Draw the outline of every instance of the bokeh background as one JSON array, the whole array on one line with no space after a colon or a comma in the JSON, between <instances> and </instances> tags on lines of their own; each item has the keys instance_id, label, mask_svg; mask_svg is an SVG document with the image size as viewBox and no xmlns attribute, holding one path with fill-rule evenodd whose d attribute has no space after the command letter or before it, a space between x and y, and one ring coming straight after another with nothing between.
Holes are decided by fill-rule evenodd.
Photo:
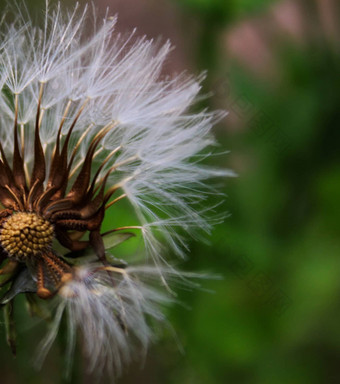
<instances>
[{"instance_id":1,"label":"bokeh background","mask_svg":"<svg viewBox=\"0 0 340 384\"><path fill-rule=\"evenodd\" d=\"M192 242L190 259L180 266L185 270L206 271L221 275L223 279L206 281L203 286L209 290L178 291L178 299L186 305L169 308L168 315L176 336L169 329L162 334L160 342L151 348L143 365L133 364L117 383L175 384L315 384L340 382L340 159L339 147L340 131L340 3L336 0L95 0L99 16L104 15L107 6L119 16L118 29L124 32L137 27L139 34L154 38L170 39L177 48L170 55L165 70L167 74L185 71L198 74L208 70L203 92L211 95L198 106L229 110L229 116L214 129L220 146L217 150L231 152L213 158L210 162L235 170L239 176L225 181L221 187L227 197L219 209L231 213L223 224L216 226L208 243ZM38 323L33 328L23 306L19 302L15 309L20 324L18 354L14 360L5 344L3 328L0 335L1 383L62 383L62 338L49 355L42 371L38 374L32 369L31 358L44 326ZM92 383L94 379L83 374L83 363L79 359L71 383ZM28 8L42 13L43 1L26 0ZM75 2L60 0L65 7Z\"/></svg>"}]
</instances>

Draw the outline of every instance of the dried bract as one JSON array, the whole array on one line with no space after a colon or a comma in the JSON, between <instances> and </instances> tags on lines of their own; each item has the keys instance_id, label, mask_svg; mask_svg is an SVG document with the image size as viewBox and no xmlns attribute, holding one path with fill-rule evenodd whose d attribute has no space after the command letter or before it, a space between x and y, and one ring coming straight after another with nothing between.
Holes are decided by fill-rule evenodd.
<instances>
[{"instance_id":1,"label":"dried bract","mask_svg":"<svg viewBox=\"0 0 340 384\"><path fill-rule=\"evenodd\" d=\"M197 79L183 74L172 78L162 76L162 65L171 47L168 42L161 46L146 38L124 37L114 32L116 18L107 17L99 24L92 19L88 8L82 9L77 5L70 13L62 13L59 4L52 10L47 5L42 29L32 23L26 11L17 6L15 19L9 25L3 19L0 52L0 226L0 254L5 292L1 302L9 306L17 294L27 292L30 305L41 305L41 299L55 303L56 315L50 332L40 350L42 359L57 334L58 326L64 313L68 316L70 356L74 347L75 329L81 328L85 353L91 358L90 370L104 365L112 372L119 372L123 362L131 358L133 339L138 340L145 349L151 336L147 318L163 319L156 305L169 301L153 287L166 284L167 276L175 273L166 260L166 249L183 256L186 248L182 232L194 233L198 227L208 232L211 225L205 218L209 208L202 206L212 189L208 179L229 173L201 165L200 161L206 156L205 148L214 143L209 129L223 115L209 112L191 113L190 108L196 100L202 77ZM114 259L107 250L133 236L130 231L141 234L147 251L138 266L129 266ZM123 226L112 220L110 231L103 234L102 225L105 215L123 200L131 204L131 226ZM89 17L95 27L92 36L88 37Z\"/></svg>"}]
</instances>

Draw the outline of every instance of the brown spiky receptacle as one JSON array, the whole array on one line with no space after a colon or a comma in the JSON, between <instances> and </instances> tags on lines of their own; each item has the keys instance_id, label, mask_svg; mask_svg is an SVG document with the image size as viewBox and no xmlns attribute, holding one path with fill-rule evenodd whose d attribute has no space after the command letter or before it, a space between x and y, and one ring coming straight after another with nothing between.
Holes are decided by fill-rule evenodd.
<instances>
[{"instance_id":1,"label":"brown spiky receptacle","mask_svg":"<svg viewBox=\"0 0 340 384\"><path fill-rule=\"evenodd\" d=\"M154 334L149 320L165 321L160 308L169 302L167 284L184 275L172 266L171 255L184 256L188 250L185 235L198 236L198 229L208 232L225 214L216 214L206 199L216 192L210 179L233 174L199 163L211 153L207 148L215 142L210 133L212 126L224 116L224 112L192 112L204 78L182 74L164 78L163 65L171 49L169 41L162 45L132 33L125 37L114 32L116 18L107 15L99 22L95 16L88 24L89 9L78 4L65 13L58 1L51 9L47 1L41 28L33 23L24 6L15 7L13 18L7 23L5 17L0 20L0 194L0 260L4 276L0 276L1 297L0 304L7 308L7 324L11 325L11 306L16 296L25 293L31 314L42 315L39 306L51 311L52 325L45 341L40 345L37 360L41 363L57 335L61 320L65 318L67 324L69 357L74 351L76 336L80 331L85 352L90 359L89 370L102 371L103 363L115 374L121 372L122 364L135 359L135 341L139 342L144 352ZM144 245L127 260L119 261L111 254L113 247L132 236L130 229L139 235ZM126 200L123 217L115 216L107 235L100 232L106 210L122 200ZM7 326L9 345L15 345L11 326Z\"/></svg>"},{"instance_id":2,"label":"brown spiky receptacle","mask_svg":"<svg viewBox=\"0 0 340 384\"><path fill-rule=\"evenodd\" d=\"M2 261L9 259L8 263L0 270L0 274L12 273L24 263L30 270L36 282L38 296L45 299L51 297L70 276L72 269L52 248L52 242L54 238L63 246L73 252L80 251L91 245L99 259L105 264L105 249L100 231L106 208L114 203L107 204L117 188L111 188L105 192L106 180L115 167L110 168L103 177L98 178L108 158L103 162L91 179L92 162L98 145L115 124L108 124L95 134L89 145L88 151L76 177L70 182L78 167L72 165L83 136L81 136L69 157L69 144L73 130L86 104L86 101L80 108L61 144L62 129L69 109L67 105L58 130L49 171L47 174L45 156L39 133L42 116L40 108L44 85L41 84L37 109L34 139L34 160L31 174L26 169L24 159L25 147L24 140L19 144L17 119L19 106L17 95L15 99L15 117L13 133L13 161L12 168L0 143L1 158L0 163L0 199L3 209L0 213L0 241ZM88 240L80 240L87 232Z\"/></svg>"}]
</instances>

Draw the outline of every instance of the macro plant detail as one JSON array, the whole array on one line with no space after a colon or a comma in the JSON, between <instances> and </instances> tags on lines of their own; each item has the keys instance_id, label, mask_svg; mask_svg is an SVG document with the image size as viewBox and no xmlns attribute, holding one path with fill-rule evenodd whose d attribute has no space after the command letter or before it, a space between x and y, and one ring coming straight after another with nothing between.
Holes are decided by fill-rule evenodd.
<instances>
[{"instance_id":1,"label":"macro plant detail","mask_svg":"<svg viewBox=\"0 0 340 384\"><path fill-rule=\"evenodd\" d=\"M19 149L18 128L17 120L19 104L18 95L15 95L14 120L14 130L13 167L10 167L4 151L0 148L2 156L1 166L1 188L0 201L4 208L1 212L2 225L0 239L3 259L8 257L9 262L0 273L6 273L6 270L15 271L23 261L32 270L37 282L37 295L41 298L49 298L67 275L69 277L70 267L57 256L53 250L52 241L55 236L59 243L71 251L80 251L91 245L101 262L105 262L105 250L100 230L105 210L105 205L117 188L111 188L105 193L105 188L108 177L115 167L111 167L101 180L97 180L105 161L101 164L91 182L91 172L93 156L98 145L111 126L106 126L97 133L89 144L88 151L83 161L78 174L68 191L67 190L69 179L78 145L74 148L73 153L68 160L68 144L74 127L77 121L77 116L72 122L62 146L60 144L61 129L65 120L62 119L58 130L48 175L46 175L45 156L39 134L41 122L40 115L40 108L43 91L43 83L41 86L38 102L35 128L34 133L34 156L31 175L25 173L24 160L22 154L25 150L25 142L21 141L22 149L21 154ZM44 285L48 277L53 283L54 289L50 290ZM89 240L77 240L85 231L89 231Z\"/></svg>"},{"instance_id":2,"label":"macro plant detail","mask_svg":"<svg viewBox=\"0 0 340 384\"><path fill-rule=\"evenodd\" d=\"M0 241L2 304L5 309L9 345L15 351L14 321L11 308L17 294L25 294L32 314L40 315L40 307L50 306L55 311L50 330L40 347L38 357L40 363L56 338L62 317L68 317L68 355L70 362L75 348L77 328L81 330L83 350L90 362L89 371L106 367L111 374L119 374L124 363L134 358L134 346L137 340L145 352L152 335L149 320L165 321L159 306L171 302L171 296L161 291L175 278L180 279L181 275L166 258L171 253L184 256L187 248L183 233L195 235L198 228L207 231L218 218L207 220L210 208L204 203L214 189L206 180L231 173L203 165L200 161L210 154L204 150L215 142L209 130L224 114L206 111L191 113L190 108L195 102L203 77L196 78L183 74L170 78L162 75L162 65L171 47L168 42L162 46L144 38L135 38L135 31L125 38L114 32L116 18L107 16L100 24L86 7L82 10L78 5L69 13L62 12L59 3L52 11L47 4L42 28L34 25L25 9L16 6L14 19L10 24L3 16L0 52L0 204ZM137 234L142 237L145 250L133 263L115 259L112 249ZM114 207L128 201L131 213L131 225L120 225L113 216L110 231L102 232L103 220ZM90 20L93 25L92 37L85 33Z\"/></svg>"}]
</instances>

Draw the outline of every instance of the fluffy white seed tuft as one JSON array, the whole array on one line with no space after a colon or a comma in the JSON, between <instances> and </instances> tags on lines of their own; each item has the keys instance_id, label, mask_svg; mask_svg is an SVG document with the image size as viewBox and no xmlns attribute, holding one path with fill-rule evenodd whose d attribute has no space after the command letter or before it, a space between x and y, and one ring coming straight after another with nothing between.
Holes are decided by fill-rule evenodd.
<instances>
[{"instance_id":1,"label":"fluffy white seed tuft","mask_svg":"<svg viewBox=\"0 0 340 384\"><path fill-rule=\"evenodd\" d=\"M69 147L69 157L75 155L69 185L75 180L83 164L91 142L100 132L107 132L95 153L93 175L100 169L98 182L110 171L107 188L116 192L108 206L124 199L129 202L136 221L131 223L131 229L139 231L143 237L146 251L153 261L154 267L130 267L123 270L103 270L97 264L77 268L73 278L60 290L56 315L53 327L41 347L40 362L57 335L59 324L64 313L69 317L69 351L70 357L74 348L76 329L80 328L85 352L90 359L89 369L107 367L119 374L124 362L132 359L132 340L137 340L145 350L152 334L148 325L147 317L163 321L163 317L157 308L157 304L170 302L168 298L143 282L158 276L166 286L167 277L177 274L169 266L167 256L169 249L183 257L188 249L184 234L196 235L198 228L208 232L213 223L222 219L215 216L214 207L207 207L206 201L211 194L215 194L211 179L222 176L232 176L233 172L216 169L201 164L210 153L207 148L215 144L210 130L225 114L220 112L192 112L200 91L204 75L195 78L184 73L170 78L162 75L162 67L172 48L169 41L162 45L144 37L138 39L134 30L129 36L122 36L114 31L116 17L107 16L99 23L87 7L82 9L78 4L68 13L61 12L59 3L51 10L47 2L44 21L40 27L31 22L27 9L15 5L16 20L9 24L0 19L2 29L0 48L0 140L6 154L12 153L13 135L8 134L17 115L19 137L27 176L32 172L34 156L34 131L39 100L41 105L40 135L47 164L49 170L60 126L63 141L71 126L75 123Z\"/></svg>"},{"instance_id":2,"label":"fluffy white seed tuft","mask_svg":"<svg viewBox=\"0 0 340 384\"><path fill-rule=\"evenodd\" d=\"M139 220L146 244L154 238L148 231L157 228L157 223L168 223L158 225L174 250L181 255L182 249L172 228L181 227L186 230L193 225L208 230L210 226L201 213L200 205L212 191L211 184L208 179L223 175L232 175L232 172L217 170L200 165L206 147L215 143L210 133L212 126L225 114L205 112L191 114L191 108L197 98L203 76L195 78L182 74L170 79L161 75L162 66L171 48L168 42L162 46L144 38L135 38L133 33L125 38L114 32L116 17L107 17L100 23L95 24L93 34L89 37L87 20L90 16L86 6L82 11L77 4L73 10L64 17L58 4L55 10L47 9L42 30L35 26L25 15L19 14L14 23L7 27L0 53L0 84L3 90L0 97L2 127L11 126L14 118L13 104L8 99L6 89L19 96L19 121L22 139L25 143L25 160L28 170L32 166L34 146L32 142L37 104L40 86L45 84L41 103L44 114L42 119L40 132L47 160L51 159L60 122L65 115L63 130L64 135L82 108L72 140L80 145L75 160L76 168L72 176L77 174L87 153L89 141L104 127L110 128L96 154L98 164L110 156L102 170L101 177L112 167L115 171L110 174L110 183L127 196ZM11 137L4 128L0 133L4 148L12 146ZM151 252L154 258L159 258L158 252ZM148 248L152 251L154 247L149 243Z\"/></svg>"},{"instance_id":3,"label":"fluffy white seed tuft","mask_svg":"<svg viewBox=\"0 0 340 384\"><path fill-rule=\"evenodd\" d=\"M154 288L155 284L151 284L157 279L159 271L153 267L136 267L124 269L93 264L94 265L75 268L73 279L66 283L60 291L57 300L56 316L48 334L39 346L39 353L36 360L38 367L42 364L46 355L57 335L62 317L65 312L68 322L68 353L66 357L70 369L72 364L73 352L75 347L77 330L81 332L83 350L88 361L87 370L90 372L94 371L98 373L106 371L113 376L121 374L124 364L145 353L153 333L150 327L150 320L166 323L164 316L160 311L160 307L168 304L173 301L169 296ZM163 273L171 273L175 273L168 270Z\"/></svg>"}]
</instances>

